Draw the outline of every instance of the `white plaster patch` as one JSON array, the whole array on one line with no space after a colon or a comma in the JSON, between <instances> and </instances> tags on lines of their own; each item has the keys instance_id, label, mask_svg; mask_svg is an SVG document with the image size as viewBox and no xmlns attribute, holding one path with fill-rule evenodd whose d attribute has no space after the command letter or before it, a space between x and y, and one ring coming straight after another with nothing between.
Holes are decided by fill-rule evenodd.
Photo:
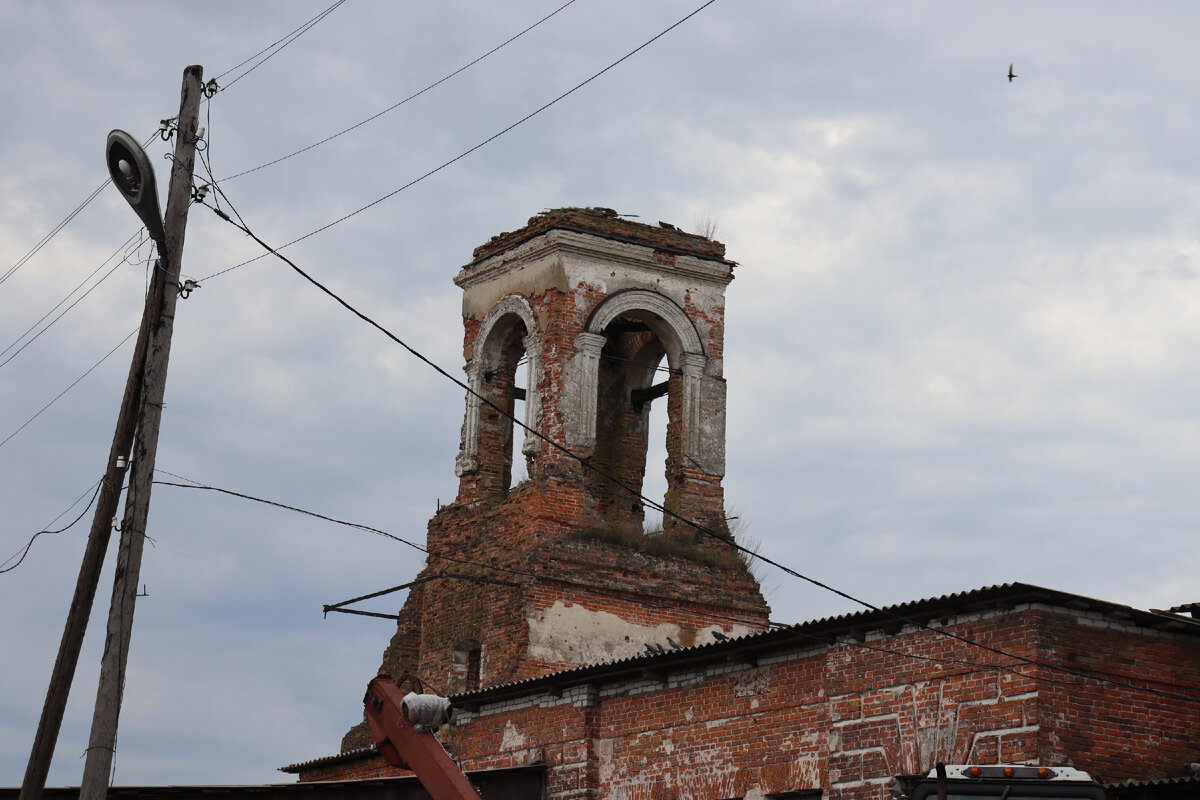
<instances>
[{"instance_id":1,"label":"white plaster patch","mask_svg":"<svg viewBox=\"0 0 1200 800\"><path fill-rule=\"evenodd\" d=\"M526 742L526 738L516 727L511 720L506 723L502 736L500 747L501 752L506 752L523 748Z\"/></svg>"},{"instance_id":2,"label":"white plaster patch","mask_svg":"<svg viewBox=\"0 0 1200 800\"><path fill-rule=\"evenodd\" d=\"M606 785L611 781L614 769L613 758L613 739L596 739L594 742L598 765L598 775L601 785Z\"/></svg>"},{"instance_id":3,"label":"white plaster patch","mask_svg":"<svg viewBox=\"0 0 1200 800\"><path fill-rule=\"evenodd\" d=\"M581 606L558 600L550 608L528 612L529 636L529 657L536 659L581 664L592 664L632 657L645 653L644 645L650 643L665 643L668 636L678 640L681 631L677 625L666 624L646 626L628 622L616 615L605 611L593 611Z\"/></svg>"}]
</instances>

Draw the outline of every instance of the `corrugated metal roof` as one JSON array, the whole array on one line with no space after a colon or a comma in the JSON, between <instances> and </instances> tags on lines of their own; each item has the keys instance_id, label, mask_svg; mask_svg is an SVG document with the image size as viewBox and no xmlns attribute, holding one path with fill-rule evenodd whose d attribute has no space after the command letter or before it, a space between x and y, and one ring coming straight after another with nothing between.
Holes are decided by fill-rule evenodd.
<instances>
[{"instance_id":1,"label":"corrugated metal roof","mask_svg":"<svg viewBox=\"0 0 1200 800\"><path fill-rule=\"evenodd\" d=\"M1171 777L1146 780L1128 780L1104 784L1107 789L1127 789L1147 787L1174 787L1195 786L1200 788L1200 776L1185 776L1181 777Z\"/></svg>"},{"instance_id":2,"label":"corrugated metal roof","mask_svg":"<svg viewBox=\"0 0 1200 800\"><path fill-rule=\"evenodd\" d=\"M540 687L620 679L634 672L654 668L663 669L740 652L755 653L803 643L828 643L830 637L845 635L861 636L868 630L897 631L906 624L924 625L937 618L996 608L1008 608L1029 603L1043 604L1101 613L1123 621L1157 629L1200 635L1200 621L1164 612L1146 611L1119 604L1022 583L1007 583L795 624L767 631L655 654L647 653L610 661L578 666L545 675L493 686L454 696L453 701L457 707L468 707L509 697Z\"/></svg>"},{"instance_id":3,"label":"corrugated metal roof","mask_svg":"<svg viewBox=\"0 0 1200 800\"><path fill-rule=\"evenodd\" d=\"M375 745L363 748L359 748L328 756L320 757L303 762L292 764L278 768L278 771L289 773L297 773L303 769L335 764L366 758L376 755L378 751Z\"/></svg>"}]
</instances>

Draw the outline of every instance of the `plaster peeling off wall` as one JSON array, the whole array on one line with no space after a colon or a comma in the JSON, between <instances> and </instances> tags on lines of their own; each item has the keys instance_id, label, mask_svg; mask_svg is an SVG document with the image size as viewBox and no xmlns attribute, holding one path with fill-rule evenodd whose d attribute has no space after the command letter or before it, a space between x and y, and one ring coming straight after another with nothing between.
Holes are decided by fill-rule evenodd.
<instances>
[{"instance_id":1,"label":"plaster peeling off wall","mask_svg":"<svg viewBox=\"0 0 1200 800\"><path fill-rule=\"evenodd\" d=\"M653 626L631 623L610 612L590 610L584 607L559 600L550 607L539 611L531 610L527 613L529 632L529 657L546 661L589 664L621 659L646 654L645 644L657 643L666 646L668 637L680 642L683 638L679 625L665 623ZM714 626L697 631L690 643L701 644L713 642ZM734 626L725 633L736 637L750 632L742 626Z\"/></svg>"},{"instance_id":2,"label":"plaster peeling off wall","mask_svg":"<svg viewBox=\"0 0 1200 800\"><path fill-rule=\"evenodd\" d=\"M502 736L500 752L507 752L525 747L526 738L516 727L510 719L506 724Z\"/></svg>"}]
</instances>

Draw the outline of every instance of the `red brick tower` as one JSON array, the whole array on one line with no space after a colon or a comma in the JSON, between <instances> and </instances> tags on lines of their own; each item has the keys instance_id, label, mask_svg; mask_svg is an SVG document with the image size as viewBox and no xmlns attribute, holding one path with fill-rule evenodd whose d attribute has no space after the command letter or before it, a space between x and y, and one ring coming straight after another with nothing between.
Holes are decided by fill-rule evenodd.
<instances>
[{"instance_id":1,"label":"red brick tower","mask_svg":"<svg viewBox=\"0 0 1200 800\"><path fill-rule=\"evenodd\" d=\"M756 582L727 541L724 501L725 382L722 378L724 295L733 267L720 243L676 230L631 222L606 209L556 209L533 217L525 227L482 244L454 281L463 289L464 354L469 385L477 394L511 413L522 400L524 421L547 439L526 432L474 395L468 395L456 471L461 483L455 504L443 507L428 524L429 560L404 605L396 634L384 655L383 669L395 675L412 671L446 694L537 676L572 666L628 657L671 639L685 646L712 640L714 631L737 634L765 629L769 611ZM644 534L641 492L646 469L650 405L656 401L667 405L666 509L719 534L715 539L667 515L661 535ZM512 486L515 458L524 458L528 478ZM365 744L358 728L342 742L345 749ZM528 386L516 386L523 365Z\"/></svg>"}]
</instances>

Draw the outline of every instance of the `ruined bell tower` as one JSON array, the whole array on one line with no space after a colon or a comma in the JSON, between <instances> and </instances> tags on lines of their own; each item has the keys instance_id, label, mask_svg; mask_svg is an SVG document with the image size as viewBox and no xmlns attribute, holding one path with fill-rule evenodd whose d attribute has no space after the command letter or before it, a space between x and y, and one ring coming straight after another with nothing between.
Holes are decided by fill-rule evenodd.
<instances>
[{"instance_id":1,"label":"ruined bell tower","mask_svg":"<svg viewBox=\"0 0 1200 800\"><path fill-rule=\"evenodd\" d=\"M412 672L449 695L585 664L630 657L671 639L685 646L712 641L714 632L736 635L765 629L769 610L754 579L729 543L722 480L725 470L725 382L722 376L725 292L734 268L720 243L663 225L651 226L624 219L608 209L572 208L549 210L480 246L454 280L463 291L464 355L469 392L454 471L460 480L456 502L440 509L428 526L429 558L410 592L382 666L393 675ZM665 515L661 533L645 533L642 487L648 469L665 471L666 497L652 499L717 536ZM666 404L666 463L648 464L651 405ZM365 743L358 728L342 742L345 750ZM514 414L540 436L528 432L508 417Z\"/></svg>"}]
</instances>

